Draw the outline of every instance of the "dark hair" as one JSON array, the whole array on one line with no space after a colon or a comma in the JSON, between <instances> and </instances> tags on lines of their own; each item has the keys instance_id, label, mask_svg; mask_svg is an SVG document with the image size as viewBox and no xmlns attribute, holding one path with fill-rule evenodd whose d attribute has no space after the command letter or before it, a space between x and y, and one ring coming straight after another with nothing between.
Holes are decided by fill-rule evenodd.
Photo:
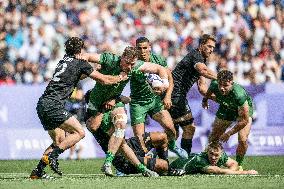
<instances>
[{"instance_id":1,"label":"dark hair","mask_svg":"<svg viewBox=\"0 0 284 189\"><path fill-rule=\"evenodd\" d=\"M132 60L136 58L138 58L138 53L137 48L128 46L128 47L125 48L123 53L122 55L124 58L124 56L128 58L126 59L132 59Z\"/></svg>"},{"instance_id":2,"label":"dark hair","mask_svg":"<svg viewBox=\"0 0 284 189\"><path fill-rule=\"evenodd\" d=\"M233 81L233 73L228 70L220 70L222 71L218 72L217 77L217 81Z\"/></svg>"},{"instance_id":3,"label":"dark hair","mask_svg":"<svg viewBox=\"0 0 284 189\"><path fill-rule=\"evenodd\" d=\"M77 37L71 37L65 42L64 46L65 44L65 51L67 55L72 55L70 56L77 54L81 52L81 50L84 46L84 41L81 39Z\"/></svg>"},{"instance_id":4,"label":"dark hair","mask_svg":"<svg viewBox=\"0 0 284 189\"><path fill-rule=\"evenodd\" d=\"M223 147L221 143L217 141L214 141L208 144L208 149L219 149L223 150Z\"/></svg>"},{"instance_id":5,"label":"dark hair","mask_svg":"<svg viewBox=\"0 0 284 189\"><path fill-rule=\"evenodd\" d=\"M149 39L143 36L136 39L136 47L139 43L148 42L149 43L150 42Z\"/></svg>"},{"instance_id":6,"label":"dark hair","mask_svg":"<svg viewBox=\"0 0 284 189\"><path fill-rule=\"evenodd\" d=\"M214 36L212 35L207 34L203 34L199 41L199 45L201 45L207 43L207 41L211 40L215 42L216 44L216 40Z\"/></svg>"}]
</instances>

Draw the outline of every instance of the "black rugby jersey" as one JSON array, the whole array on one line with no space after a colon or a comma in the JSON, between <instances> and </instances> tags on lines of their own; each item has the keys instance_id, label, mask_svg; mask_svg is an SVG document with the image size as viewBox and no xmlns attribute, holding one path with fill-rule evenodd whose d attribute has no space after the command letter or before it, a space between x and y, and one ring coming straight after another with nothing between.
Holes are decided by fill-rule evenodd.
<instances>
[{"instance_id":1,"label":"black rugby jersey","mask_svg":"<svg viewBox=\"0 0 284 189\"><path fill-rule=\"evenodd\" d=\"M181 96L186 97L186 95L195 82L199 79L200 75L200 73L194 68L195 64L199 62L204 63L206 62L206 60L202 55L198 49L193 49L177 64L175 68L172 72L174 83L174 87L172 95L173 97L177 97Z\"/></svg>"},{"instance_id":2,"label":"black rugby jersey","mask_svg":"<svg viewBox=\"0 0 284 189\"><path fill-rule=\"evenodd\" d=\"M73 91L74 87L76 87L78 82L79 82L81 76L84 74L88 76L93 72L93 68L88 62L81 60L79 60L74 57L65 55L62 60L60 60L56 67L55 72L51 81L50 81L41 98L46 98L53 99L61 101L63 101L70 97Z\"/></svg>"}]
</instances>

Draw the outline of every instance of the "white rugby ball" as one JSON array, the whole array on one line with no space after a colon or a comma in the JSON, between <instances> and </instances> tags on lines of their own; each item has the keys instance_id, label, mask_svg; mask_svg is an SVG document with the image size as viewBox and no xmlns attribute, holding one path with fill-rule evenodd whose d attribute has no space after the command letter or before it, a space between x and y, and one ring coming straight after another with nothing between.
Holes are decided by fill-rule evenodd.
<instances>
[{"instance_id":1,"label":"white rugby ball","mask_svg":"<svg viewBox=\"0 0 284 189\"><path fill-rule=\"evenodd\" d=\"M163 81L160 77L159 75L155 74L147 74L147 79L148 83L152 86L151 87L155 88L156 87L162 87L163 85Z\"/></svg>"}]
</instances>

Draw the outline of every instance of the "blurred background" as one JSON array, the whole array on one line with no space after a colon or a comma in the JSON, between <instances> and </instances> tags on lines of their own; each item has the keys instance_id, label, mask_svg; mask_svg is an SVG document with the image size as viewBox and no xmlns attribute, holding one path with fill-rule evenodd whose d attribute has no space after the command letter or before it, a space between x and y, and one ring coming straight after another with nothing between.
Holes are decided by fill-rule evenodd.
<instances>
[{"instance_id":1,"label":"blurred background","mask_svg":"<svg viewBox=\"0 0 284 189\"><path fill-rule=\"evenodd\" d=\"M47 82L51 79L57 63L64 56L64 41L71 36L78 36L85 40L86 51L100 53L106 51L112 52L120 55L126 46L135 45L136 37L145 36L150 40L152 45L152 51L166 57L169 68L174 69L175 65L186 55L189 49L197 47L200 36L205 33L216 35L217 41L215 51L208 61L208 66L215 71L224 68L231 70L235 75L235 81L247 88L254 99L256 110L254 117L254 123L250 137L250 145L248 153L252 155L284 155L284 84L284 0L134 0L110 0L106 1L94 0L0 0L0 139L1 143L0 152L0 159L32 159L41 157L42 152L50 143L49 137L44 131L37 117L35 107L38 99L45 89ZM189 101L198 125L197 134L194 140L193 151L197 152L204 149L217 106L213 103L209 111L201 110L201 98L195 87L188 95ZM81 158L105 157L90 134L86 132L88 134L82 142ZM92 80L87 79L82 81L79 89L83 94L95 84ZM78 105L83 106L83 97L74 97L70 106L66 107L76 109L75 114L77 114ZM237 142L234 136L226 145L227 151L234 153ZM159 130L159 126L150 119L148 129ZM129 94L128 86L123 94ZM131 136L131 126L127 132ZM70 152L66 152L64 157L68 157Z\"/></svg>"}]
</instances>

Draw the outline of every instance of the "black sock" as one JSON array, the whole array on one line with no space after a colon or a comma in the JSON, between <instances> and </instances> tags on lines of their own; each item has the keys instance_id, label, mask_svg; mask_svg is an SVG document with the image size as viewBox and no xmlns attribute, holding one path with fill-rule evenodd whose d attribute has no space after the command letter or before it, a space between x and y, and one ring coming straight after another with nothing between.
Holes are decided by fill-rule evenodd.
<instances>
[{"instance_id":1,"label":"black sock","mask_svg":"<svg viewBox=\"0 0 284 189\"><path fill-rule=\"evenodd\" d=\"M58 158L59 154L63 153L65 151L62 149L60 149L57 145L50 154L50 157Z\"/></svg>"},{"instance_id":2,"label":"black sock","mask_svg":"<svg viewBox=\"0 0 284 189\"><path fill-rule=\"evenodd\" d=\"M192 139L186 139L182 138L181 141L181 149L182 147L185 151L186 149L186 151L189 155L191 153L192 143Z\"/></svg>"},{"instance_id":3,"label":"black sock","mask_svg":"<svg viewBox=\"0 0 284 189\"><path fill-rule=\"evenodd\" d=\"M157 154L159 157L160 158L164 160L167 160L168 158L168 150L161 149L157 149Z\"/></svg>"},{"instance_id":4,"label":"black sock","mask_svg":"<svg viewBox=\"0 0 284 189\"><path fill-rule=\"evenodd\" d=\"M41 159L38 164L36 168L38 171L42 172L47 165L42 159Z\"/></svg>"}]
</instances>

